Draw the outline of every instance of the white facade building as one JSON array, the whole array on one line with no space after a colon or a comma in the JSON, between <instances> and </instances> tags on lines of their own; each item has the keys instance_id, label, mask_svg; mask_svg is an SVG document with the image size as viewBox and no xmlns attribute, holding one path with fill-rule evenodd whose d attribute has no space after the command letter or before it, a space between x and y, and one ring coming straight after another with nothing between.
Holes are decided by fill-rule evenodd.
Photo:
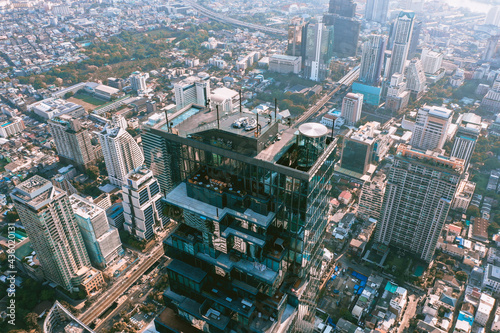
<instances>
[{"instance_id":1,"label":"white facade building","mask_svg":"<svg viewBox=\"0 0 500 333\"><path fill-rule=\"evenodd\" d=\"M93 203L76 194L72 194L69 198L88 253L92 264L98 268L104 269L117 258L122 249L122 244L117 229L109 226L105 210Z\"/></svg>"},{"instance_id":2,"label":"white facade building","mask_svg":"<svg viewBox=\"0 0 500 333\"><path fill-rule=\"evenodd\" d=\"M149 77L149 74L145 73L137 72L133 72L130 77L130 81L132 89L138 93L146 91L147 88L146 81Z\"/></svg>"},{"instance_id":3,"label":"white facade building","mask_svg":"<svg viewBox=\"0 0 500 333\"><path fill-rule=\"evenodd\" d=\"M97 133L102 149L108 175L111 184L118 186L122 186L128 173L140 166L144 163L144 157L141 149L135 140L127 131L120 127L113 126L108 124L102 131Z\"/></svg>"},{"instance_id":4,"label":"white facade building","mask_svg":"<svg viewBox=\"0 0 500 333\"><path fill-rule=\"evenodd\" d=\"M174 89L176 105L177 111L191 104L197 104L195 105L205 106L210 95L211 94L209 76L204 74L196 76L192 76L174 84Z\"/></svg>"},{"instance_id":5,"label":"white facade building","mask_svg":"<svg viewBox=\"0 0 500 333\"><path fill-rule=\"evenodd\" d=\"M451 110L441 107L424 105L418 112L412 138L410 143L412 147L424 150L429 150L442 149L445 142L448 130L452 120L452 116L453 112Z\"/></svg>"},{"instance_id":6,"label":"white facade building","mask_svg":"<svg viewBox=\"0 0 500 333\"><path fill-rule=\"evenodd\" d=\"M424 72L428 74L435 74L441 67L443 59L443 54L438 52L435 52L425 47L422 51L421 56L421 60Z\"/></svg>"},{"instance_id":7,"label":"white facade building","mask_svg":"<svg viewBox=\"0 0 500 333\"><path fill-rule=\"evenodd\" d=\"M499 266L495 266L491 264L488 264L485 270L483 281L483 288L486 288L490 290L494 293L499 294L500 292L500 268Z\"/></svg>"},{"instance_id":8,"label":"white facade building","mask_svg":"<svg viewBox=\"0 0 500 333\"><path fill-rule=\"evenodd\" d=\"M145 167L139 167L127 176L127 181L122 188L123 192L124 226L125 230L131 234L139 238L148 240L152 239L157 230L162 228L167 223L169 219L163 215L163 209L162 196L157 179L153 176L153 172Z\"/></svg>"},{"instance_id":9,"label":"white facade building","mask_svg":"<svg viewBox=\"0 0 500 333\"><path fill-rule=\"evenodd\" d=\"M223 113L232 113L238 111L240 104L240 100L239 93L236 91L228 88L222 87L223 88L218 88L213 91L210 98L211 104L213 111L219 105L219 111Z\"/></svg>"},{"instance_id":10,"label":"white facade building","mask_svg":"<svg viewBox=\"0 0 500 333\"><path fill-rule=\"evenodd\" d=\"M342 104L341 115L346 121L346 125L353 125L358 122L361 116L362 107L363 103L363 94L348 93L344 98Z\"/></svg>"},{"instance_id":11,"label":"white facade building","mask_svg":"<svg viewBox=\"0 0 500 333\"><path fill-rule=\"evenodd\" d=\"M53 185L50 181L36 175L16 186L11 196L17 211L29 237L46 278L67 290L71 291L81 285L90 267L90 260L71 206L67 193Z\"/></svg>"},{"instance_id":12,"label":"white facade building","mask_svg":"<svg viewBox=\"0 0 500 333\"><path fill-rule=\"evenodd\" d=\"M11 118L10 118L6 121L0 123L0 137L5 138L7 138L21 132L26 128L23 120L19 117L13 117Z\"/></svg>"}]
</instances>

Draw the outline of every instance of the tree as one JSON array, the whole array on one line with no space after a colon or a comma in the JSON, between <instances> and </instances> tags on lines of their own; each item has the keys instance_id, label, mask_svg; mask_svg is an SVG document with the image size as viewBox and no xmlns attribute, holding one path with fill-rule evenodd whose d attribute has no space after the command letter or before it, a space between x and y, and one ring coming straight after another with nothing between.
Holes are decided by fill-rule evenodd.
<instances>
[{"instance_id":1,"label":"tree","mask_svg":"<svg viewBox=\"0 0 500 333\"><path fill-rule=\"evenodd\" d=\"M38 324L38 314L33 312L30 312L25 316L25 320L27 327L31 329L35 329L38 331L40 331L40 327Z\"/></svg>"},{"instance_id":2,"label":"tree","mask_svg":"<svg viewBox=\"0 0 500 333\"><path fill-rule=\"evenodd\" d=\"M86 170L87 175L88 175L91 180L95 180L98 178L99 174L99 168L95 165L90 165Z\"/></svg>"},{"instance_id":3,"label":"tree","mask_svg":"<svg viewBox=\"0 0 500 333\"><path fill-rule=\"evenodd\" d=\"M67 92L64 96L65 99L68 99L74 96L74 94L71 90L70 92Z\"/></svg>"},{"instance_id":4,"label":"tree","mask_svg":"<svg viewBox=\"0 0 500 333\"><path fill-rule=\"evenodd\" d=\"M19 219L19 215L18 214L15 210L10 210L12 211L7 212L6 218L8 223L11 223L17 221Z\"/></svg>"},{"instance_id":5,"label":"tree","mask_svg":"<svg viewBox=\"0 0 500 333\"><path fill-rule=\"evenodd\" d=\"M476 206L474 206L470 205L466 212L467 217L468 216L479 217L481 214L479 208Z\"/></svg>"},{"instance_id":6,"label":"tree","mask_svg":"<svg viewBox=\"0 0 500 333\"><path fill-rule=\"evenodd\" d=\"M466 273L462 271L458 271L455 275L456 279L463 282L467 280L467 275Z\"/></svg>"}]
</instances>

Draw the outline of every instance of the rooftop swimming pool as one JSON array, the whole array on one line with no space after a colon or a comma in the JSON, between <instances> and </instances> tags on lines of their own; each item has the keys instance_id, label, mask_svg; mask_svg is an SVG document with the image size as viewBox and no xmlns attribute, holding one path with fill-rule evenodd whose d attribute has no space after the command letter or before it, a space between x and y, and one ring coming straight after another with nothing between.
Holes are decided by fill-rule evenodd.
<instances>
[{"instance_id":1,"label":"rooftop swimming pool","mask_svg":"<svg viewBox=\"0 0 500 333\"><path fill-rule=\"evenodd\" d=\"M187 110L173 119L169 119L169 122L172 124L171 127L174 127L193 116L200 112L203 109L195 107L191 107L191 108ZM167 130L167 124L165 124L162 128L163 130Z\"/></svg>"}]
</instances>

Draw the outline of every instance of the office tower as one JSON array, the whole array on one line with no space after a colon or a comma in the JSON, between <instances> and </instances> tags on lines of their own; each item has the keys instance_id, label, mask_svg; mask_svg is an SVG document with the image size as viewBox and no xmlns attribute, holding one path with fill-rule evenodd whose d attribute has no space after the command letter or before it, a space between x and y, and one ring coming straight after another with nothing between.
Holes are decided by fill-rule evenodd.
<instances>
[{"instance_id":1,"label":"office tower","mask_svg":"<svg viewBox=\"0 0 500 333\"><path fill-rule=\"evenodd\" d=\"M465 160L464 167L467 169L468 166L481 130L481 117L472 113L468 113L461 115L462 118L460 122L456 133L454 142L450 156Z\"/></svg>"},{"instance_id":2,"label":"office tower","mask_svg":"<svg viewBox=\"0 0 500 333\"><path fill-rule=\"evenodd\" d=\"M336 140L330 141L330 132L324 125L307 123L299 127L296 136L284 137L279 141L274 140L278 132L278 121L264 117L255 118L247 113L246 126L237 125L242 115L236 113L218 121L215 113L203 110L197 113L187 111L177 116L184 120L169 128L164 120L143 128L149 137L144 143L144 150L151 152L158 148L155 164L161 160L164 168L172 171L169 177L170 186L165 196L167 216L178 222L178 227L164 242L167 254L172 259L167 268L170 284L164 296L168 308L165 313L181 313L182 322L189 325L203 320L206 331L217 330L223 332L237 331L272 332L283 331L308 332L313 330L320 282L322 245L329 210L328 194L333 173ZM163 332L176 324L160 315L155 322L158 329ZM171 300L183 298L182 304ZM185 304L192 304L191 310L186 309ZM206 124L197 128L202 119Z\"/></svg>"},{"instance_id":3,"label":"office tower","mask_svg":"<svg viewBox=\"0 0 500 333\"><path fill-rule=\"evenodd\" d=\"M354 17L356 12L356 2L355 4L353 0L330 0L329 5L329 10L328 12L332 14L336 14L345 17Z\"/></svg>"},{"instance_id":4,"label":"office tower","mask_svg":"<svg viewBox=\"0 0 500 333\"><path fill-rule=\"evenodd\" d=\"M109 226L105 210L93 203L76 194L72 194L69 198L72 208L91 262L96 268L104 269L117 258L122 249L122 244L119 236L118 229Z\"/></svg>"},{"instance_id":5,"label":"office tower","mask_svg":"<svg viewBox=\"0 0 500 333\"><path fill-rule=\"evenodd\" d=\"M368 218L373 218L379 221L382 210L386 184L385 176L384 174L375 176L371 181L366 181L363 185L361 191L358 208L358 213Z\"/></svg>"},{"instance_id":6,"label":"office tower","mask_svg":"<svg viewBox=\"0 0 500 333\"><path fill-rule=\"evenodd\" d=\"M191 104L195 104L201 106L206 106L208 100L210 95L210 83L208 75L198 75L189 77L174 84L174 89L176 105L177 111Z\"/></svg>"},{"instance_id":7,"label":"office tower","mask_svg":"<svg viewBox=\"0 0 500 333\"><path fill-rule=\"evenodd\" d=\"M407 58L413 29L414 19L415 14L412 12L402 11L399 15L395 23L394 28L393 39L394 43L392 47L392 51L390 63L389 68L387 75L388 78L392 78L392 75L396 73L404 74L405 65Z\"/></svg>"},{"instance_id":8,"label":"office tower","mask_svg":"<svg viewBox=\"0 0 500 333\"><path fill-rule=\"evenodd\" d=\"M388 173L381 218L377 225L376 236L377 242L396 247L411 252L427 262L431 261L440 234L445 222L461 176L464 170L463 160L442 156L435 152L427 152L401 144L398 148L393 164Z\"/></svg>"},{"instance_id":9,"label":"office tower","mask_svg":"<svg viewBox=\"0 0 500 333\"><path fill-rule=\"evenodd\" d=\"M422 51L421 56L421 60L423 69L425 73L430 74L434 74L438 72L441 68L442 63L443 59L443 54L439 52L435 52L425 47Z\"/></svg>"},{"instance_id":10,"label":"office tower","mask_svg":"<svg viewBox=\"0 0 500 333\"><path fill-rule=\"evenodd\" d=\"M411 38L408 51L407 60L409 60L415 57L419 43L419 40L422 29L422 22L417 20L415 20L413 26Z\"/></svg>"},{"instance_id":11,"label":"office tower","mask_svg":"<svg viewBox=\"0 0 500 333\"><path fill-rule=\"evenodd\" d=\"M488 39L487 46L483 55L482 60L490 61L490 60L494 59L497 49L498 43L500 36L500 35L494 35L496 36L492 36Z\"/></svg>"},{"instance_id":12,"label":"office tower","mask_svg":"<svg viewBox=\"0 0 500 333\"><path fill-rule=\"evenodd\" d=\"M332 54L333 38L332 40L333 35L331 27L326 27L323 23L319 22L317 23L311 23L307 25L306 33L305 60L304 62L305 66L304 72L306 77L314 81L323 81L327 76L329 72L329 64Z\"/></svg>"},{"instance_id":13,"label":"office tower","mask_svg":"<svg viewBox=\"0 0 500 333\"><path fill-rule=\"evenodd\" d=\"M365 19L368 21L372 21L377 22L383 24L387 23L387 17L389 4L389 0L367 0L365 10Z\"/></svg>"},{"instance_id":14,"label":"office tower","mask_svg":"<svg viewBox=\"0 0 500 333\"><path fill-rule=\"evenodd\" d=\"M403 110L407 107L410 97L410 93L407 89L407 85L402 74L397 73L392 75L390 83L387 91L386 104L386 108L394 112L399 112Z\"/></svg>"},{"instance_id":15,"label":"office tower","mask_svg":"<svg viewBox=\"0 0 500 333\"><path fill-rule=\"evenodd\" d=\"M352 93L348 93L344 98L342 104L341 115L346 121L346 125L353 125L357 123L361 117L361 114L363 102L363 95L359 94Z\"/></svg>"},{"instance_id":16,"label":"office tower","mask_svg":"<svg viewBox=\"0 0 500 333\"><path fill-rule=\"evenodd\" d=\"M431 106L424 105L418 112L410 144L414 148L425 150L431 150L442 149L446 140L448 129L451 123L453 112L450 110L443 107Z\"/></svg>"},{"instance_id":17,"label":"office tower","mask_svg":"<svg viewBox=\"0 0 500 333\"><path fill-rule=\"evenodd\" d=\"M149 77L149 74L136 71L132 73L130 77L130 81L132 89L133 90L138 93L144 92L147 88L146 81Z\"/></svg>"},{"instance_id":18,"label":"office tower","mask_svg":"<svg viewBox=\"0 0 500 333\"><path fill-rule=\"evenodd\" d=\"M359 174L359 178L366 173L372 161L375 140L373 137L361 135L354 135L350 137L344 137L340 164L341 168L346 169L355 173Z\"/></svg>"},{"instance_id":19,"label":"office tower","mask_svg":"<svg viewBox=\"0 0 500 333\"><path fill-rule=\"evenodd\" d=\"M43 273L47 279L70 291L82 284L84 278L90 267L90 261L78 226L75 219L67 193L58 188L53 186L52 182L36 175L16 186L11 195L14 204L33 247L41 264Z\"/></svg>"},{"instance_id":20,"label":"office tower","mask_svg":"<svg viewBox=\"0 0 500 333\"><path fill-rule=\"evenodd\" d=\"M108 124L102 131L97 133L101 146L109 179L111 184L121 187L128 173L143 164L144 158L140 147L134 139L125 129Z\"/></svg>"},{"instance_id":21,"label":"office tower","mask_svg":"<svg viewBox=\"0 0 500 333\"><path fill-rule=\"evenodd\" d=\"M386 45L387 40L385 36L377 35L370 35L367 40L362 46L362 55L361 59L359 81L366 84L376 86L380 83L380 79L381 75Z\"/></svg>"},{"instance_id":22,"label":"office tower","mask_svg":"<svg viewBox=\"0 0 500 333\"><path fill-rule=\"evenodd\" d=\"M340 57L345 57L356 56L358 42L361 22L355 17L356 4L351 0L331 0L330 3L329 12L323 16L323 21L326 26L333 27L334 42L332 46L332 51Z\"/></svg>"},{"instance_id":23,"label":"office tower","mask_svg":"<svg viewBox=\"0 0 500 333\"><path fill-rule=\"evenodd\" d=\"M48 120L49 129L54 139L58 155L61 159L66 161L67 163L71 163L80 168L86 168L94 163L95 159L94 148L91 143L91 139L90 134L86 128L82 127L80 121L68 115L63 115Z\"/></svg>"},{"instance_id":24,"label":"office tower","mask_svg":"<svg viewBox=\"0 0 500 333\"><path fill-rule=\"evenodd\" d=\"M126 231L140 239L151 240L158 229L162 229L168 220L163 214L163 206L159 183L153 175L152 171L142 166L132 171L127 177L126 182L122 187L123 195L124 225L123 226Z\"/></svg>"},{"instance_id":25,"label":"office tower","mask_svg":"<svg viewBox=\"0 0 500 333\"><path fill-rule=\"evenodd\" d=\"M490 8L485 19L485 23L486 25L490 25L499 26L500 22L500 7L496 6L494 6Z\"/></svg>"},{"instance_id":26,"label":"office tower","mask_svg":"<svg viewBox=\"0 0 500 333\"><path fill-rule=\"evenodd\" d=\"M306 26L306 22L301 17L296 17L292 19L290 24L288 28L288 38L287 55L294 56L302 56L302 50L304 46L303 44L305 41L305 36L303 36L303 32Z\"/></svg>"},{"instance_id":27,"label":"office tower","mask_svg":"<svg viewBox=\"0 0 500 333\"><path fill-rule=\"evenodd\" d=\"M407 89L410 90L411 96L416 100L421 98L425 92L426 86L426 78L421 61L417 58L415 58L410 61L405 74L407 81Z\"/></svg>"}]
</instances>

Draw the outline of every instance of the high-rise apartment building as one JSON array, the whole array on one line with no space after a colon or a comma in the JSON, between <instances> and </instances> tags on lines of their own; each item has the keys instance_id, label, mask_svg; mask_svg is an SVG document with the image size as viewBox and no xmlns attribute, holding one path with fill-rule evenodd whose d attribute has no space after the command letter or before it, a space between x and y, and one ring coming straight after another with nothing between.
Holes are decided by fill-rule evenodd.
<instances>
[{"instance_id":1,"label":"high-rise apartment building","mask_svg":"<svg viewBox=\"0 0 500 333\"><path fill-rule=\"evenodd\" d=\"M143 154L140 147L131 135L123 128L108 124L102 131L97 133L101 146L110 183L117 186L122 186L128 173L142 165L144 161Z\"/></svg>"},{"instance_id":2,"label":"high-rise apartment building","mask_svg":"<svg viewBox=\"0 0 500 333\"><path fill-rule=\"evenodd\" d=\"M410 43L407 58L407 60L413 59L416 55L417 50L419 43L420 36L422 31L422 22L418 20L415 20L414 22Z\"/></svg>"},{"instance_id":3,"label":"high-rise apartment building","mask_svg":"<svg viewBox=\"0 0 500 333\"><path fill-rule=\"evenodd\" d=\"M387 91L386 102L386 108L394 112L399 112L407 107L410 97L410 93L407 89L407 85L403 75L404 74L397 73L392 75Z\"/></svg>"},{"instance_id":4,"label":"high-rise apartment building","mask_svg":"<svg viewBox=\"0 0 500 333\"><path fill-rule=\"evenodd\" d=\"M435 152L427 152L404 145L399 145L394 162L388 173L381 218L377 225L376 238L378 242L396 247L414 254L426 261L431 261L442 229L447 218L449 210L462 174L464 170L464 164L463 160L442 156Z\"/></svg>"},{"instance_id":5,"label":"high-rise apartment building","mask_svg":"<svg viewBox=\"0 0 500 333\"><path fill-rule=\"evenodd\" d=\"M481 130L481 117L472 113L467 113L462 116L461 122L459 125L456 133L454 142L450 156L465 160L465 167L467 168L470 162L477 141Z\"/></svg>"},{"instance_id":6,"label":"high-rise apartment building","mask_svg":"<svg viewBox=\"0 0 500 333\"><path fill-rule=\"evenodd\" d=\"M328 13L323 16L323 21L326 26L333 26L333 40L335 41L332 46L332 51L339 56L342 57L356 56L361 22L355 17L356 5L352 0L331 0Z\"/></svg>"},{"instance_id":7,"label":"high-rise apartment building","mask_svg":"<svg viewBox=\"0 0 500 333\"><path fill-rule=\"evenodd\" d=\"M391 78L393 74L397 73L404 74L405 65L407 58L413 29L415 13L407 11L402 11L399 15L395 23L393 33L393 41L391 58L387 76L387 78Z\"/></svg>"},{"instance_id":8,"label":"high-rise apartment building","mask_svg":"<svg viewBox=\"0 0 500 333\"><path fill-rule=\"evenodd\" d=\"M90 261L68 197L66 192L52 185L50 181L36 175L21 183L12 191L11 196L17 211L29 237L33 248L42 267L42 271L47 279L59 285L65 289L71 291L81 285L90 267Z\"/></svg>"},{"instance_id":9,"label":"high-rise apartment building","mask_svg":"<svg viewBox=\"0 0 500 333\"><path fill-rule=\"evenodd\" d=\"M373 218L379 221L381 216L386 183L385 179L385 175L375 176L371 181L367 181L363 184L360 195L358 209L358 213L368 218Z\"/></svg>"},{"instance_id":10,"label":"high-rise apartment building","mask_svg":"<svg viewBox=\"0 0 500 333\"><path fill-rule=\"evenodd\" d=\"M147 88L147 86L146 82L149 77L149 74L136 71L132 73L130 77L130 81L132 89L133 90L138 93L144 92Z\"/></svg>"},{"instance_id":11,"label":"high-rise apartment building","mask_svg":"<svg viewBox=\"0 0 500 333\"><path fill-rule=\"evenodd\" d=\"M300 126L296 134L274 141L278 133L278 121L264 117L255 118L246 113L247 123L254 127L234 125L243 117L238 113L218 120L214 110L209 113L204 110L197 113L180 114L184 122L172 121L175 126L167 127L164 121L145 127L144 149L155 156L154 162L169 170L165 200L167 204L167 216L180 223L178 227L164 242L168 256L172 258L167 268L170 284L164 295L168 309L154 321L159 332L166 332L177 323L167 318L168 314L177 313L176 321L199 327L201 321L204 330L223 332L245 330L259 332L313 332L321 272L322 241L326 228L329 205L327 193L333 174L336 140L331 141L329 130L321 124L307 123Z\"/></svg>"},{"instance_id":12,"label":"high-rise apartment building","mask_svg":"<svg viewBox=\"0 0 500 333\"><path fill-rule=\"evenodd\" d=\"M306 26L306 23L303 18L296 17L291 20L288 29L288 38L287 55L299 57L299 56L303 56L302 52L305 45L304 44L305 41L304 30Z\"/></svg>"},{"instance_id":13,"label":"high-rise apartment building","mask_svg":"<svg viewBox=\"0 0 500 333\"><path fill-rule=\"evenodd\" d=\"M442 63L443 59L443 54L439 52L435 52L427 48L423 48L421 55L421 60L424 72L428 74L434 74L438 72L441 68Z\"/></svg>"},{"instance_id":14,"label":"high-rise apartment building","mask_svg":"<svg viewBox=\"0 0 500 333\"><path fill-rule=\"evenodd\" d=\"M352 93L348 93L344 98L342 104L341 115L345 120L347 125L353 125L358 122L361 117L361 114L363 102L363 95L359 94Z\"/></svg>"},{"instance_id":15,"label":"high-rise apartment building","mask_svg":"<svg viewBox=\"0 0 500 333\"><path fill-rule=\"evenodd\" d=\"M305 60L304 62L305 66L304 72L306 77L314 81L323 81L327 76L329 72L329 62L332 56L333 35L331 27L326 27L321 21L316 23L308 23L306 30L306 44L304 52Z\"/></svg>"},{"instance_id":16,"label":"high-rise apartment building","mask_svg":"<svg viewBox=\"0 0 500 333\"><path fill-rule=\"evenodd\" d=\"M156 178L154 178L152 171L145 167L141 166L133 171L127 176L126 181L122 188L123 198L124 222L123 226L126 231L140 239L151 240L158 229L162 229L169 220L163 214L163 207L162 196L159 184Z\"/></svg>"},{"instance_id":17,"label":"high-rise apartment building","mask_svg":"<svg viewBox=\"0 0 500 333\"><path fill-rule=\"evenodd\" d=\"M192 76L182 80L174 84L174 89L176 105L177 111L191 104L194 104L205 107L209 98L211 93L210 88L210 82L208 74L203 74L201 73L197 76Z\"/></svg>"},{"instance_id":18,"label":"high-rise apartment building","mask_svg":"<svg viewBox=\"0 0 500 333\"><path fill-rule=\"evenodd\" d=\"M425 150L431 150L442 149L446 140L448 129L451 123L453 112L450 110L443 107L431 106L424 105L418 112L410 144L415 148Z\"/></svg>"},{"instance_id":19,"label":"high-rise apartment building","mask_svg":"<svg viewBox=\"0 0 500 333\"><path fill-rule=\"evenodd\" d=\"M76 194L72 194L69 199L86 248L92 264L98 268L103 269L105 268L116 259L122 250L122 245L117 228L111 227L108 222L105 210L93 203Z\"/></svg>"},{"instance_id":20,"label":"high-rise apartment building","mask_svg":"<svg viewBox=\"0 0 500 333\"><path fill-rule=\"evenodd\" d=\"M60 117L55 117L48 121L49 129L54 139L58 155L62 159L69 163L71 163L80 168L85 168L94 163L96 158L93 145L91 143L91 137L89 131L81 125L80 121L68 115L61 115Z\"/></svg>"},{"instance_id":21,"label":"high-rise apartment building","mask_svg":"<svg viewBox=\"0 0 500 333\"><path fill-rule=\"evenodd\" d=\"M407 80L407 89L410 90L411 96L416 100L421 98L425 92L426 86L426 78L421 61L417 58L413 58L409 63L406 69L405 75Z\"/></svg>"},{"instance_id":22,"label":"high-rise apartment building","mask_svg":"<svg viewBox=\"0 0 500 333\"><path fill-rule=\"evenodd\" d=\"M360 68L359 81L366 84L371 85L377 86L380 82L387 40L385 36L379 35L370 35L367 40L362 46L362 54Z\"/></svg>"},{"instance_id":23,"label":"high-rise apartment building","mask_svg":"<svg viewBox=\"0 0 500 333\"><path fill-rule=\"evenodd\" d=\"M389 0L367 0L365 10L365 19L368 21L372 21L377 22L383 24L387 23L387 17L389 4Z\"/></svg>"}]
</instances>

